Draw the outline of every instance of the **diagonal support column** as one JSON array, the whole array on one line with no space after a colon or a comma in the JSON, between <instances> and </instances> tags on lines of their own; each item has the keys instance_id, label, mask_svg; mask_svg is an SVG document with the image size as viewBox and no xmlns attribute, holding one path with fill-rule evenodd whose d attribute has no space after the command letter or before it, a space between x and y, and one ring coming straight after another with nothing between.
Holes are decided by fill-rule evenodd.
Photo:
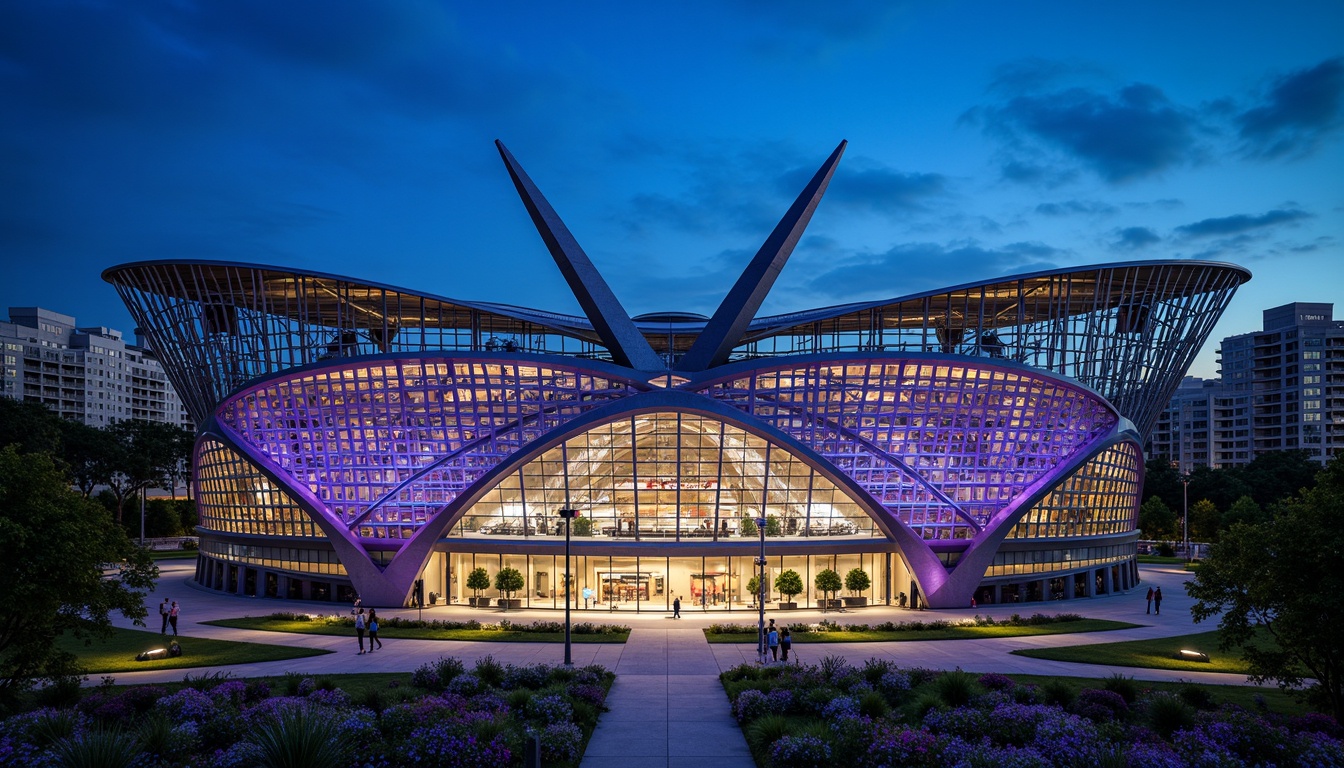
<instances>
[{"instance_id":1,"label":"diagonal support column","mask_svg":"<svg viewBox=\"0 0 1344 768\"><path fill-rule=\"evenodd\" d=\"M842 141L813 177L777 225L723 301L703 331L675 368L684 371L702 371L727 362L731 349L739 343L806 228L830 181L847 144Z\"/></svg>"},{"instance_id":2,"label":"diagonal support column","mask_svg":"<svg viewBox=\"0 0 1344 768\"><path fill-rule=\"evenodd\" d=\"M636 327L588 257L558 215L502 142L496 140L496 144L514 184L538 231L603 344L609 349L616 363L642 371L663 371L668 367Z\"/></svg>"}]
</instances>

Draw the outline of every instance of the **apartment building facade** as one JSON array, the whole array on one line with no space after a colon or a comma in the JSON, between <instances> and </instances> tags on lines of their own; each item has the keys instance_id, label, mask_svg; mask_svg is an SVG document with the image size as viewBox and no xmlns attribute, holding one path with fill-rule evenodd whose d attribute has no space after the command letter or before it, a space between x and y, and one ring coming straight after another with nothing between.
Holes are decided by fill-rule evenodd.
<instances>
[{"instance_id":1,"label":"apartment building facade","mask_svg":"<svg viewBox=\"0 0 1344 768\"><path fill-rule=\"evenodd\" d=\"M79 327L74 317L38 307L10 307L8 322L0 322L0 396L41 403L63 417L98 427L129 419L164 422L192 429L193 423L153 352L141 345L128 343L119 330L99 326Z\"/></svg>"}]
</instances>

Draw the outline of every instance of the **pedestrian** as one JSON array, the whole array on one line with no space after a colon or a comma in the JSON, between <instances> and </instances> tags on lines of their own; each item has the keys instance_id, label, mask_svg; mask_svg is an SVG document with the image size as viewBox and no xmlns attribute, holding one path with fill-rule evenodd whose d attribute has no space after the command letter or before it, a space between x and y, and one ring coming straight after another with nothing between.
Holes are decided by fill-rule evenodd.
<instances>
[{"instance_id":1,"label":"pedestrian","mask_svg":"<svg viewBox=\"0 0 1344 768\"><path fill-rule=\"evenodd\" d=\"M367 625L369 636L369 652L372 653L375 649L375 643L377 644L377 648L381 649L382 643L378 637L379 625L375 609L370 609Z\"/></svg>"},{"instance_id":2,"label":"pedestrian","mask_svg":"<svg viewBox=\"0 0 1344 768\"><path fill-rule=\"evenodd\" d=\"M791 647L791 637L789 628L784 628L781 633L779 642L782 656L782 662L788 663L789 654Z\"/></svg>"},{"instance_id":3,"label":"pedestrian","mask_svg":"<svg viewBox=\"0 0 1344 768\"><path fill-rule=\"evenodd\" d=\"M1147 605L1145 613L1150 615L1152 612L1152 606L1154 598L1155 593L1153 588L1149 587L1146 598L1147 600Z\"/></svg>"},{"instance_id":4,"label":"pedestrian","mask_svg":"<svg viewBox=\"0 0 1344 768\"><path fill-rule=\"evenodd\" d=\"M680 619L681 602L679 596L674 598L673 605L673 619Z\"/></svg>"},{"instance_id":5,"label":"pedestrian","mask_svg":"<svg viewBox=\"0 0 1344 768\"><path fill-rule=\"evenodd\" d=\"M178 624L180 609L178 604L176 601L172 601L169 611L168 618L169 623L173 632L174 637L178 636Z\"/></svg>"},{"instance_id":6,"label":"pedestrian","mask_svg":"<svg viewBox=\"0 0 1344 768\"><path fill-rule=\"evenodd\" d=\"M767 643L771 654L772 660L778 660L780 636L778 630L774 627L772 623L767 636Z\"/></svg>"},{"instance_id":7,"label":"pedestrian","mask_svg":"<svg viewBox=\"0 0 1344 768\"><path fill-rule=\"evenodd\" d=\"M363 608L358 608L355 618L355 628L358 640L359 650L357 655L361 655L365 653L364 646L364 640L366 628L366 619Z\"/></svg>"},{"instance_id":8,"label":"pedestrian","mask_svg":"<svg viewBox=\"0 0 1344 768\"><path fill-rule=\"evenodd\" d=\"M1160 616L1160 606L1163 598L1160 586L1154 591L1153 601L1154 603L1154 613Z\"/></svg>"},{"instance_id":9,"label":"pedestrian","mask_svg":"<svg viewBox=\"0 0 1344 768\"><path fill-rule=\"evenodd\" d=\"M161 635L166 635L169 623L169 615L170 607L168 598L165 598L159 606L159 612L161 616Z\"/></svg>"}]
</instances>

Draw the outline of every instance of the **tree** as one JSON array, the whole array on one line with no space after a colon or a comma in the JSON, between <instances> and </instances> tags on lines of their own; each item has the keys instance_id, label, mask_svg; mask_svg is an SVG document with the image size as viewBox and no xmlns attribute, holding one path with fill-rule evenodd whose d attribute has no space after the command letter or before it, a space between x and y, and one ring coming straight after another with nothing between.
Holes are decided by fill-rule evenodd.
<instances>
[{"instance_id":1,"label":"tree","mask_svg":"<svg viewBox=\"0 0 1344 768\"><path fill-rule=\"evenodd\" d=\"M1191 509L1193 527L1193 507L1197 500L1208 499L1218 510L1227 509L1240 496L1248 494L1251 490L1244 481L1239 469L1215 469L1201 466L1194 469L1190 474L1187 499ZM1179 496L1174 504L1170 507L1178 512L1182 509Z\"/></svg>"},{"instance_id":2,"label":"tree","mask_svg":"<svg viewBox=\"0 0 1344 768\"><path fill-rule=\"evenodd\" d=\"M839 591L842 587L842 582L841 578L837 572L831 569L824 569L817 574L814 578L814 582L815 588L825 596L825 599L833 600L835 593Z\"/></svg>"},{"instance_id":3,"label":"tree","mask_svg":"<svg viewBox=\"0 0 1344 768\"><path fill-rule=\"evenodd\" d=\"M857 596L861 593L869 589L871 585L871 580L868 574L862 568L854 568L847 573L844 579L844 588L850 592L852 596Z\"/></svg>"},{"instance_id":4,"label":"tree","mask_svg":"<svg viewBox=\"0 0 1344 768\"><path fill-rule=\"evenodd\" d=\"M1174 532L1176 523L1176 515L1160 497L1154 496L1145 501L1140 507L1138 525L1145 539L1158 540L1171 537Z\"/></svg>"},{"instance_id":5,"label":"tree","mask_svg":"<svg viewBox=\"0 0 1344 768\"><path fill-rule=\"evenodd\" d=\"M744 516L741 520L741 525L740 527L742 536L747 537L754 537L758 535L758 529L755 523L755 520L749 516Z\"/></svg>"},{"instance_id":6,"label":"tree","mask_svg":"<svg viewBox=\"0 0 1344 768\"><path fill-rule=\"evenodd\" d=\"M760 587L761 581L759 575L753 575L748 581L747 586L747 590L750 595L752 595L753 602L757 599L761 597L760 592Z\"/></svg>"},{"instance_id":7,"label":"tree","mask_svg":"<svg viewBox=\"0 0 1344 768\"><path fill-rule=\"evenodd\" d=\"M1255 682L1273 681L1291 691L1309 677L1316 681L1312 693L1329 706L1336 719L1344 720L1344 634L1338 630L1344 623L1344 559L1344 460L1336 458L1317 477L1315 487L1304 492L1301 498L1286 503L1282 514L1259 524L1236 524L1226 531L1186 589L1196 602L1191 611L1196 623L1220 616L1220 647L1225 650L1239 648Z\"/></svg>"},{"instance_id":8,"label":"tree","mask_svg":"<svg viewBox=\"0 0 1344 768\"><path fill-rule=\"evenodd\" d=\"M61 443L60 417L39 403L26 401L0 396L0 448L13 444L22 453L45 453L52 456L59 455Z\"/></svg>"},{"instance_id":9,"label":"tree","mask_svg":"<svg viewBox=\"0 0 1344 768\"><path fill-rule=\"evenodd\" d=\"M60 425L62 436L62 454L75 484L85 499L89 498L96 486L106 484L112 471L118 447L110 432L72 420L61 420Z\"/></svg>"},{"instance_id":10,"label":"tree","mask_svg":"<svg viewBox=\"0 0 1344 768\"><path fill-rule=\"evenodd\" d=\"M501 569L495 576L494 585L504 599L512 599L514 593L524 588L526 582L521 572L515 568L507 567Z\"/></svg>"},{"instance_id":11,"label":"tree","mask_svg":"<svg viewBox=\"0 0 1344 768\"><path fill-rule=\"evenodd\" d=\"M1313 487L1317 482L1317 474L1322 467L1312 460L1309 452L1302 450L1264 452L1257 456L1240 471L1246 487L1241 495L1249 495L1263 508L1267 508L1274 503L1298 495L1301 490Z\"/></svg>"},{"instance_id":12,"label":"tree","mask_svg":"<svg viewBox=\"0 0 1344 768\"><path fill-rule=\"evenodd\" d=\"M1214 542L1218 538L1220 514L1218 509L1210 499L1201 499L1190 506L1189 513L1190 541Z\"/></svg>"},{"instance_id":13,"label":"tree","mask_svg":"<svg viewBox=\"0 0 1344 768\"><path fill-rule=\"evenodd\" d=\"M116 445L106 482L116 500L116 521L123 523L125 502L132 496L151 487L167 487L170 483L170 476L180 459L180 428L166 423L128 420L112 424L108 429Z\"/></svg>"},{"instance_id":14,"label":"tree","mask_svg":"<svg viewBox=\"0 0 1344 768\"><path fill-rule=\"evenodd\" d=\"M490 588L491 582L488 572L484 567L478 567L470 572L466 581L466 587L475 593L475 599L479 602L480 596L480 592Z\"/></svg>"},{"instance_id":15,"label":"tree","mask_svg":"<svg viewBox=\"0 0 1344 768\"><path fill-rule=\"evenodd\" d=\"M1269 517L1255 501L1251 496L1241 496L1220 519L1221 530L1225 530L1237 523L1244 523L1250 525L1258 524L1266 521Z\"/></svg>"},{"instance_id":16,"label":"tree","mask_svg":"<svg viewBox=\"0 0 1344 768\"><path fill-rule=\"evenodd\" d=\"M1182 490L1180 473L1167 455L1150 458L1145 463L1143 490L1145 502L1154 497L1158 497L1170 508L1180 508Z\"/></svg>"},{"instance_id":17,"label":"tree","mask_svg":"<svg viewBox=\"0 0 1344 768\"><path fill-rule=\"evenodd\" d=\"M85 499L71 489L70 478L45 454L20 454L13 446L0 450L0 539L6 543L6 556L0 560L0 696L10 697L36 682L79 672L74 656L57 648L56 639L64 634L78 638L111 636L110 612L116 611L143 627L145 614L144 599L158 573L146 552L137 549L101 506Z\"/></svg>"},{"instance_id":18,"label":"tree","mask_svg":"<svg viewBox=\"0 0 1344 768\"><path fill-rule=\"evenodd\" d=\"M766 532L767 536L774 536L776 537L782 535L783 530L781 521L777 516L771 515L766 517Z\"/></svg>"},{"instance_id":19,"label":"tree","mask_svg":"<svg viewBox=\"0 0 1344 768\"><path fill-rule=\"evenodd\" d=\"M774 589L786 598L785 602L794 602L794 597L805 590L800 576L793 568L782 572L777 576L774 583Z\"/></svg>"},{"instance_id":20,"label":"tree","mask_svg":"<svg viewBox=\"0 0 1344 768\"><path fill-rule=\"evenodd\" d=\"M588 537L592 536L593 530L593 521L590 517L578 516L572 522L572 534L575 536Z\"/></svg>"}]
</instances>

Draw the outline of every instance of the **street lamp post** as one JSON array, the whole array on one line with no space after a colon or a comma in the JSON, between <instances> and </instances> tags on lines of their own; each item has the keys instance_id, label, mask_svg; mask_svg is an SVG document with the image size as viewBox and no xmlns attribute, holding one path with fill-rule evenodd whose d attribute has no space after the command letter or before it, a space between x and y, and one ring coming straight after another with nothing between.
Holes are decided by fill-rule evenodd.
<instances>
[{"instance_id":1,"label":"street lamp post","mask_svg":"<svg viewBox=\"0 0 1344 768\"><path fill-rule=\"evenodd\" d=\"M758 592L757 596L758 610L758 658L760 663L764 663L766 658L765 611L765 600L768 590L766 579L766 566L767 562L765 554L766 519L763 515L754 520L759 533L760 549L760 554L756 562L758 569Z\"/></svg>"},{"instance_id":2,"label":"street lamp post","mask_svg":"<svg viewBox=\"0 0 1344 768\"><path fill-rule=\"evenodd\" d=\"M578 516L578 510L567 508L558 511L559 516L565 520L565 569L564 573L565 585L565 635L564 666L572 666L571 649L571 577L570 573L571 553L571 531L572 521Z\"/></svg>"},{"instance_id":3,"label":"street lamp post","mask_svg":"<svg viewBox=\"0 0 1344 768\"><path fill-rule=\"evenodd\" d=\"M1190 548L1188 522L1188 494L1189 474L1182 474L1181 480L1183 487L1183 542L1185 558L1188 563L1190 560Z\"/></svg>"}]
</instances>

